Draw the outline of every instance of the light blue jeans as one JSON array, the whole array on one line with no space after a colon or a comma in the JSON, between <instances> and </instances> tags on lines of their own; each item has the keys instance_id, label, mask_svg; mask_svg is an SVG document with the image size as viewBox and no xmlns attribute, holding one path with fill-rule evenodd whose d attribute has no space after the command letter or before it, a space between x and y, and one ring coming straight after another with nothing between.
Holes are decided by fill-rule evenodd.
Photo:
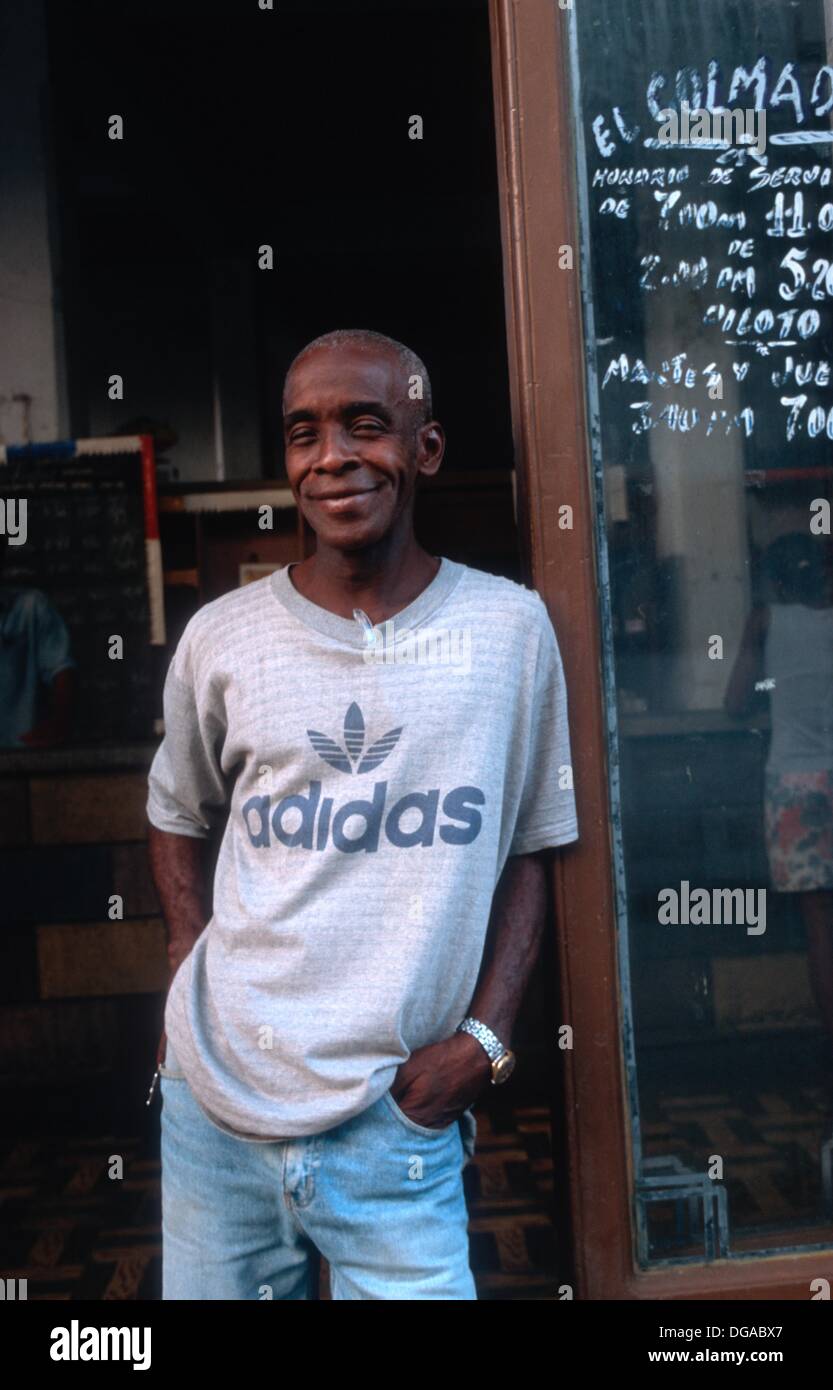
<instances>
[{"instance_id":1,"label":"light blue jeans","mask_svg":"<svg viewBox=\"0 0 833 1390\"><path fill-rule=\"evenodd\" d=\"M329 1261L332 1300L477 1300L468 1257L467 1212L462 1181L464 1154L460 1122L438 1131L420 1125L405 1115L388 1093L359 1115L317 1136L277 1142L236 1139L215 1125L196 1100L169 1047L160 1078L164 1300L308 1299L316 1295L316 1248Z\"/></svg>"}]
</instances>

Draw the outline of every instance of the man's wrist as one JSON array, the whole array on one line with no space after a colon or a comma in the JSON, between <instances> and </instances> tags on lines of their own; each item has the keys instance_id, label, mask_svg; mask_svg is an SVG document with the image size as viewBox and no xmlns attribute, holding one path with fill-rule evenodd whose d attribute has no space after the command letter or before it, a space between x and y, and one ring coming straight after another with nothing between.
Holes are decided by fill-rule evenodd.
<instances>
[{"instance_id":1,"label":"man's wrist","mask_svg":"<svg viewBox=\"0 0 833 1390\"><path fill-rule=\"evenodd\" d=\"M503 1052L511 1050L510 1030L505 1024L497 1028L472 1009L460 1023L457 1030L476 1039L489 1056L492 1061L496 1060Z\"/></svg>"},{"instance_id":2,"label":"man's wrist","mask_svg":"<svg viewBox=\"0 0 833 1390\"><path fill-rule=\"evenodd\" d=\"M461 1053L469 1057L474 1071L482 1076L484 1081L491 1078L492 1063L488 1055L477 1039L464 1032L458 1032L453 1035L459 1042Z\"/></svg>"},{"instance_id":3,"label":"man's wrist","mask_svg":"<svg viewBox=\"0 0 833 1390\"><path fill-rule=\"evenodd\" d=\"M489 1063L492 1084L499 1085L507 1081L515 1068L516 1060L511 1048L481 1019L469 1014L461 1021L456 1031L465 1036L471 1036L484 1053Z\"/></svg>"}]
</instances>

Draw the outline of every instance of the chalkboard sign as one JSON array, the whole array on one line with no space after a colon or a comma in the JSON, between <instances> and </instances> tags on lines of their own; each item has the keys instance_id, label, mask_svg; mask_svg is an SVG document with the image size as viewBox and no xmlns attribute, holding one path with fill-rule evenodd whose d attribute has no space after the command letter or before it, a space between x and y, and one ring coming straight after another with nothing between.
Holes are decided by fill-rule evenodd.
<instances>
[{"instance_id":1,"label":"chalkboard sign","mask_svg":"<svg viewBox=\"0 0 833 1390\"><path fill-rule=\"evenodd\" d=\"M734 449L744 471L761 480L829 477L833 445L833 163L833 68L827 57L833 34L826 31L824 0L619 0L575 4L571 23L573 80L586 269L585 297L591 365L591 398L601 458L625 466L632 482L647 471L648 452L674 447L675 466L696 469L708 481L710 452Z\"/></svg>"},{"instance_id":2,"label":"chalkboard sign","mask_svg":"<svg viewBox=\"0 0 833 1390\"><path fill-rule=\"evenodd\" d=\"M8 448L0 462L0 494L4 500L5 530L11 541L6 547L2 585L42 592L66 624L77 669L71 741L79 744L148 739L154 732L156 686L151 644L164 641L152 447L150 441L134 437ZM22 544L13 534L25 516Z\"/></svg>"},{"instance_id":3,"label":"chalkboard sign","mask_svg":"<svg viewBox=\"0 0 833 1390\"><path fill-rule=\"evenodd\" d=\"M581 274L600 584L611 829L638 1257L642 1266L808 1246L830 1237L823 1158L808 1188L805 1159L753 1127L737 1142L725 1173L712 1170L708 1128L685 1127L702 1104L713 1111L728 1076L737 1113L752 1115L775 1075L787 1096L821 1079L800 1047L811 1026L821 1038L828 1021L815 991L824 977L806 904L831 881L815 789L830 777L833 628L829 519L833 448L833 128L833 7L825 0L577 0L568 21L582 245L572 265L558 270ZM715 1203L716 1242L670 1220L673 1193L702 1194L706 1168ZM702 887L703 900L757 902L762 916L664 914L662 903ZM808 1119L806 1153L824 1154L830 1118ZM771 1193L745 1185L757 1163L772 1174ZM662 1130L646 1122L676 1110L687 1124Z\"/></svg>"}]
</instances>

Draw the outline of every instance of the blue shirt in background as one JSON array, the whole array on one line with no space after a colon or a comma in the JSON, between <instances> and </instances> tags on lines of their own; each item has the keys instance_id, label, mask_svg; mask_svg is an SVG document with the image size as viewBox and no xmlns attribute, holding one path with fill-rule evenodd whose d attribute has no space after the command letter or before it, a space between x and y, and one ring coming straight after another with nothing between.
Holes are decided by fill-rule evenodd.
<instances>
[{"instance_id":1,"label":"blue shirt in background","mask_svg":"<svg viewBox=\"0 0 833 1390\"><path fill-rule=\"evenodd\" d=\"M38 720L39 697L42 687L49 684L58 672L77 665L72 657L68 630L60 614L43 592L35 589L0 585L0 747L26 747L21 736L31 730Z\"/></svg>"}]
</instances>

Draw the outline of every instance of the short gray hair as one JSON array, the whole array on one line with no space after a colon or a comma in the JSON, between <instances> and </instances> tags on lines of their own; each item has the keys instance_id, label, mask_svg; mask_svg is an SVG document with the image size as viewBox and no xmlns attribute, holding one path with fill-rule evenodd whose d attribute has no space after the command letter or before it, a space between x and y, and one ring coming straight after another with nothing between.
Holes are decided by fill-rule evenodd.
<instances>
[{"instance_id":1,"label":"short gray hair","mask_svg":"<svg viewBox=\"0 0 833 1390\"><path fill-rule=\"evenodd\" d=\"M422 382L422 401L414 400L414 406L422 408L420 424L425 424L433 418L432 390L429 376L424 363L413 350L391 337L369 329L337 329L317 337L300 350L293 359L286 373L287 378L298 362L314 349L332 347L336 348L353 343L360 343L384 349L396 357L406 377L419 376Z\"/></svg>"}]
</instances>

